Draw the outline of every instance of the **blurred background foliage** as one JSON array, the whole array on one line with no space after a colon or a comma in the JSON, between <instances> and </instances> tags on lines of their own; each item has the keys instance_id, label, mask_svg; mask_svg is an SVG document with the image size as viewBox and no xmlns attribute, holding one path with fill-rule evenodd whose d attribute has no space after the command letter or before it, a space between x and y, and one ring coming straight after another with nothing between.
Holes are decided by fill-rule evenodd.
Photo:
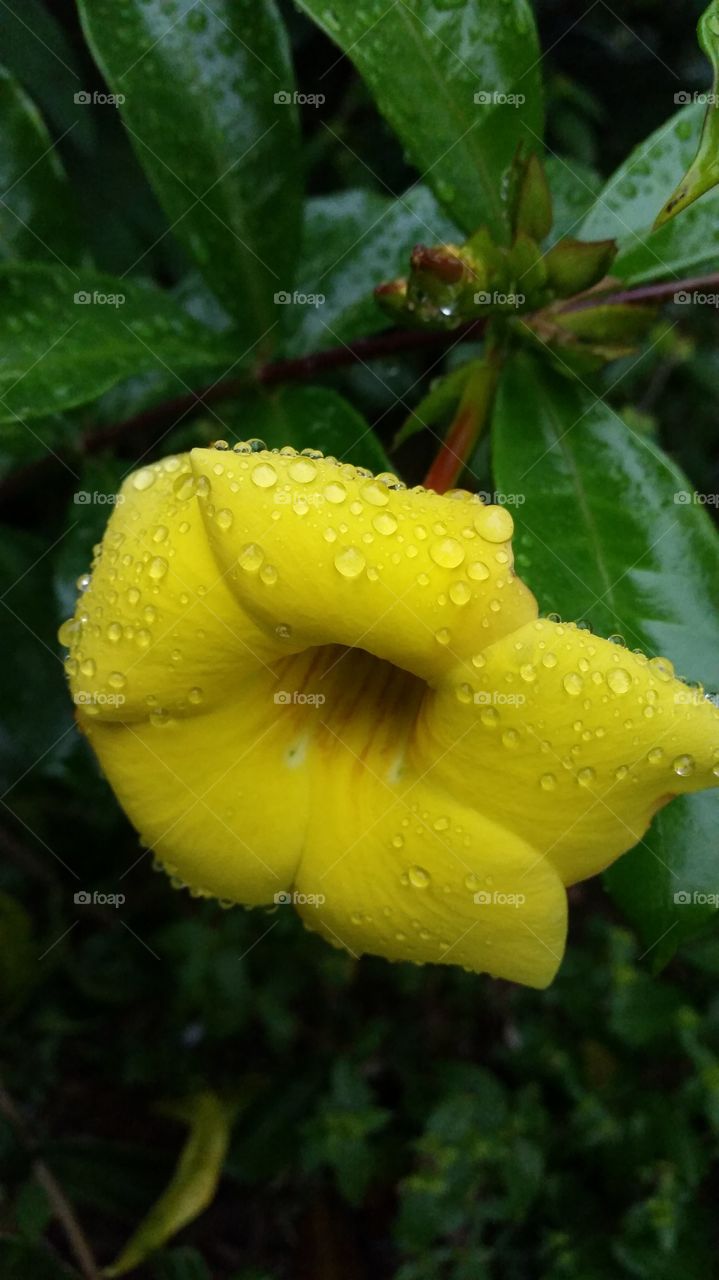
<instances>
[{"instance_id":1,"label":"blurred background foliage","mask_svg":"<svg viewBox=\"0 0 719 1280\"><path fill-rule=\"evenodd\" d=\"M172 1178L199 1098L221 1098L233 1122L217 1194L208 1209L133 1273L143 1280L527 1280L705 1280L716 1273L719 1115L719 936L708 934L687 944L659 975L597 881L574 890L569 953L555 985L542 995L453 971L353 960L306 934L291 911L250 912L197 901L152 874L136 839L73 727L55 635L108 514L103 506L72 504L78 481L52 453L68 447L83 490L109 493L148 445L163 453L223 434L211 414L191 415L153 447L154 429L112 433L114 424L207 379L154 371L125 380L90 405L4 432L0 445L3 617L0 846L0 1008L4 1083L0 1095L0 1272L5 1280L65 1280L80 1274L52 1187L61 1186L101 1264L115 1257ZM189 300L188 309L223 334L228 319L196 281L112 110L73 109L76 76L88 90L103 88L71 3L9 0L0 7L0 46L7 69L37 103L80 200L65 209L63 192L40 191L46 235L75 263L89 249L98 269L151 278ZM635 144L673 113L675 89L706 89L707 69L693 33L702 5L629 0L616 13L605 3L538 0L536 10L544 58L549 143L595 191ZM307 190L318 197L360 187L369 211L405 190L415 175L347 59L304 17L284 3L300 91L326 93L323 111L301 110ZM640 433L659 439L699 489L719 491L717 312L685 307L677 326L661 319L655 343L608 397ZM358 405L387 449L404 419L407 388L415 405L430 386L425 357L415 351L326 375L322 385ZM390 230L368 260L350 264L372 285L397 269ZM399 455L407 479L417 480L430 460L434 441L420 436ZM239 399L221 412L234 427L282 409ZM17 223L0 208L1 255L43 256L17 243ZM74 893L89 889L126 896L123 907L74 905Z\"/></svg>"}]
</instances>

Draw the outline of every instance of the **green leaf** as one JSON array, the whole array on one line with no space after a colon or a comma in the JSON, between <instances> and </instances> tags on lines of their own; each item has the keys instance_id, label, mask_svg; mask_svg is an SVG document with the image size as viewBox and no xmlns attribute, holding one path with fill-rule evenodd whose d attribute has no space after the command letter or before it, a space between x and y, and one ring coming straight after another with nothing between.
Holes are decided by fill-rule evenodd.
<instances>
[{"instance_id":1,"label":"green leaf","mask_svg":"<svg viewBox=\"0 0 719 1280\"><path fill-rule=\"evenodd\" d=\"M552 243L566 236L579 234L578 229L593 204L602 186L602 179L596 171L573 158L562 157L557 155L548 155L543 163L551 191L554 219L550 239Z\"/></svg>"},{"instance_id":2,"label":"green leaf","mask_svg":"<svg viewBox=\"0 0 719 1280\"><path fill-rule=\"evenodd\" d=\"M247 394L234 404L222 407L222 416L226 425L236 427L240 439L247 437L249 423L254 435L265 441L270 448L292 446L298 449L313 448L339 460L380 472L391 470L391 464L381 444L364 418L350 403L333 390L319 386L287 386L272 392L261 390ZM212 426L213 435L217 436L217 423Z\"/></svg>"},{"instance_id":3,"label":"green leaf","mask_svg":"<svg viewBox=\"0 0 719 1280\"><path fill-rule=\"evenodd\" d=\"M335 195L315 197L307 201L297 288L297 296L321 295L325 300L318 306L290 303L287 307L287 350L294 356L386 329L388 321L373 297L374 286L407 270L411 251L416 242L436 243L457 240L459 233L443 212L429 189L418 184L396 200L370 191L355 189Z\"/></svg>"},{"instance_id":4,"label":"green leaf","mask_svg":"<svg viewBox=\"0 0 719 1280\"><path fill-rule=\"evenodd\" d=\"M0 257L7 259L20 258L47 259L65 264L76 263L81 257L74 206L68 182L49 133L37 109L21 86L0 66L0 116L3 126L0 142L0 186L4 194L0 205Z\"/></svg>"},{"instance_id":5,"label":"green leaf","mask_svg":"<svg viewBox=\"0 0 719 1280\"><path fill-rule=\"evenodd\" d=\"M605 882L613 898L637 926L646 945L651 948L651 965L656 972L670 959L682 942L701 932L717 915L716 833L719 824L719 797L714 792L676 799L656 816L646 840L605 872Z\"/></svg>"},{"instance_id":6,"label":"green leaf","mask_svg":"<svg viewBox=\"0 0 719 1280\"><path fill-rule=\"evenodd\" d=\"M74 96L85 91L81 60L62 26L39 0L2 0L0 7L0 47L3 53L3 61L60 134L66 134L73 145L87 152L93 147L94 133L91 112Z\"/></svg>"},{"instance_id":7,"label":"green leaf","mask_svg":"<svg viewBox=\"0 0 719 1280\"><path fill-rule=\"evenodd\" d=\"M541 144L543 121L539 67L540 55L532 10L527 0L418 0L386 4L388 0L337 0L329 6L322 0L299 0L299 5L352 59L410 158L450 214L467 233L486 224L500 241L508 238L506 182L516 148Z\"/></svg>"},{"instance_id":8,"label":"green leaf","mask_svg":"<svg viewBox=\"0 0 719 1280\"><path fill-rule=\"evenodd\" d=\"M299 146L296 108L291 100L294 85L285 33L272 0L218 0L184 9L179 0L80 0L80 12L88 42L113 92L125 98L119 106L139 158L169 218L171 228L197 262L211 288L240 323L246 343L262 340L279 321L273 294L290 288L299 235Z\"/></svg>"},{"instance_id":9,"label":"green leaf","mask_svg":"<svg viewBox=\"0 0 719 1280\"><path fill-rule=\"evenodd\" d=\"M236 1109L236 1105L226 1103L215 1094L205 1092L190 1100L182 1110L182 1118L190 1125L190 1133L181 1154L171 1182L126 1245L113 1265L105 1269L104 1274L110 1278L127 1274L203 1212L213 1200L222 1171Z\"/></svg>"},{"instance_id":10,"label":"green leaf","mask_svg":"<svg viewBox=\"0 0 719 1280\"><path fill-rule=\"evenodd\" d=\"M697 104L683 107L663 125L640 144L614 174L600 193L577 233L582 239L615 238L621 249L612 266L612 274L630 283L719 269L719 239L717 235L717 220L719 216L719 192L709 193L678 217L657 230L651 230L658 210L687 167L695 150L701 126L702 107Z\"/></svg>"},{"instance_id":11,"label":"green leaf","mask_svg":"<svg viewBox=\"0 0 719 1280\"><path fill-rule=\"evenodd\" d=\"M13 787L30 771L47 772L58 757L70 749L73 726L56 638L54 612L48 605L52 590L50 545L48 540L5 527L0 530L0 618L2 627L4 661L0 666L0 703L3 709L0 737L0 785L7 808L14 805Z\"/></svg>"},{"instance_id":12,"label":"green leaf","mask_svg":"<svg viewBox=\"0 0 719 1280\"><path fill-rule=\"evenodd\" d=\"M219 338L194 320L177 304L160 290L132 281L84 271L80 274L54 266L13 264L0 267L0 422L16 422L18 418L42 417L90 401L124 377L155 369L176 372L185 369L218 366L231 363L234 349L229 338Z\"/></svg>"},{"instance_id":13,"label":"green leaf","mask_svg":"<svg viewBox=\"0 0 719 1280\"><path fill-rule=\"evenodd\" d=\"M711 94L707 95L708 101L697 152L688 170L658 215L655 225L660 226L694 203L698 198L719 183L719 96L717 92L719 85L719 0L713 0L700 18L697 28L699 43L712 65L714 74Z\"/></svg>"},{"instance_id":14,"label":"green leaf","mask_svg":"<svg viewBox=\"0 0 719 1280\"><path fill-rule=\"evenodd\" d=\"M518 495L516 547L518 572L536 594L543 613L554 611L568 619L587 619L601 635L622 634L629 646L671 658L684 678L705 681L710 689L719 687L719 537L704 508L693 501L692 486L678 468L650 441L633 433L609 406L593 397L588 390L524 354L508 366L500 388L494 426L495 483L500 492ZM716 890L715 830L719 813L719 797L715 794L674 803L656 820L644 842L619 862L607 882L647 943L665 957L716 907L708 903L695 910L674 901L674 893Z\"/></svg>"}]
</instances>

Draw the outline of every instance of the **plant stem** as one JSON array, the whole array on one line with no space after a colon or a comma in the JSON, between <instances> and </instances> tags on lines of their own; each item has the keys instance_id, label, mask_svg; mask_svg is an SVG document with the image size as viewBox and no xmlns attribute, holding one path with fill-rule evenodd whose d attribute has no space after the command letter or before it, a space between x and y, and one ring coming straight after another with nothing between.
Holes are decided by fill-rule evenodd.
<instances>
[{"instance_id":1,"label":"plant stem","mask_svg":"<svg viewBox=\"0 0 719 1280\"><path fill-rule=\"evenodd\" d=\"M455 486L489 418L504 358L504 347L489 340L484 357L478 362L466 385L454 419L436 457L431 465L424 482L425 486L440 494Z\"/></svg>"},{"instance_id":2,"label":"plant stem","mask_svg":"<svg viewBox=\"0 0 719 1280\"><path fill-rule=\"evenodd\" d=\"M61 1225L82 1276L87 1280L100 1280L100 1272L85 1234L65 1193L44 1161L35 1156L35 1144L16 1105L4 1085L0 1080L0 1111L10 1123L23 1147L32 1155L32 1170L35 1178L45 1191L56 1218Z\"/></svg>"}]
</instances>

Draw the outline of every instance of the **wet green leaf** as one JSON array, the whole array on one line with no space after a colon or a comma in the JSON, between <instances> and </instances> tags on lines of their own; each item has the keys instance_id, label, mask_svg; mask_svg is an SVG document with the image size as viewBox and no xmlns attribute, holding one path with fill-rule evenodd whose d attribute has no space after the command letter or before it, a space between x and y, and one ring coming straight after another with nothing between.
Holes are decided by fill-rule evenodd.
<instances>
[{"instance_id":1,"label":"wet green leaf","mask_svg":"<svg viewBox=\"0 0 719 1280\"><path fill-rule=\"evenodd\" d=\"M391 4L378 0L358 5L352 0L337 0L329 7L321 0L299 0L300 5L353 60L410 158L451 216L468 232L485 223L499 239L507 239L509 218L504 195L505 183L517 147L541 144L542 109L538 43L532 10L526 0L451 0L439 4L431 0Z\"/></svg>"},{"instance_id":2,"label":"wet green leaf","mask_svg":"<svg viewBox=\"0 0 719 1280\"><path fill-rule=\"evenodd\" d=\"M272 0L218 0L185 8L176 0L81 0L80 11L88 41L113 93L124 96L119 108L138 156L166 212L173 232L197 263L210 286L240 324L245 344L257 341L266 349L273 343L272 332L279 319L273 294L290 288L299 235L299 185L297 112L293 101L294 81L284 29Z\"/></svg>"},{"instance_id":3,"label":"wet green leaf","mask_svg":"<svg viewBox=\"0 0 719 1280\"><path fill-rule=\"evenodd\" d=\"M719 183L719 0L712 0L698 22L698 39L713 68L713 82L702 127L698 150L688 170L657 216L655 226L659 227L691 205L701 196Z\"/></svg>"}]
</instances>

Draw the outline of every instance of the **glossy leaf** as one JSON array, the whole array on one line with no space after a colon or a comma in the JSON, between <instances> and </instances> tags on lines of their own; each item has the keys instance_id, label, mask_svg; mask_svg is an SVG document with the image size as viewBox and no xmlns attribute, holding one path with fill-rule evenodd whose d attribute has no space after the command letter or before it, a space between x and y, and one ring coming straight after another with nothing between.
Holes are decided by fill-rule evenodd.
<instances>
[{"instance_id":1,"label":"glossy leaf","mask_svg":"<svg viewBox=\"0 0 719 1280\"><path fill-rule=\"evenodd\" d=\"M417 241L431 244L456 239L460 234L444 213L428 188L418 185L396 199L365 190L352 190L336 195L315 197L307 201L296 297L323 297L319 305L290 301L286 307L287 350L295 355L365 336L387 327L387 320L374 299L374 286L407 270L411 251Z\"/></svg>"},{"instance_id":2,"label":"glossy leaf","mask_svg":"<svg viewBox=\"0 0 719 1280\"><path fill-rule=\"evenodd\" d=\"M578 236L578 230L602 187L602 180L595 170L577 160L550 154L546 158L544 164L552 198L554 220L550 236L551 244L566 236Z\"/></svg>"},{"instance_id":3,"label":"glossy leaf","mask_svg":"<svg viewBox=\"0 0 719 1280\"><path fill-rule=\"evenodd\" d=\"M508 213L505 201L506 181L517 146L531 147L541 142L542 122L540 55L532 10L526 0L454 0L440 4L427 0L391 4L378 0L358 5L354 0L338 0L329 7L324 0L299 0L300 8L310 15L354 62L410 158L450 214L467 233L485 223L501 240L508 237Z\"/></svg>"},{"instance_id":4,"label":"glossy leaf","mask_svg":"<svg viewBox=\"0 0 719 1280\"><path fill-rule=\"evenodd\" d=\"M515 512L517 569L538 597L543 613L555 611L567 619L585 619L603 636L621 634L629 646L672 659L680 676L719 687L719 536L702 506L694 501L691 483L654 444L630 431L617 414L583 387L524 355L510 362L500 387L494 423L494 460L496 489L520 498ZM715 830L719 812L719 796L715 793L668 806L642 843L616 865L607 882L647 943L665 959L680 941L717 910L713 903L675 902L675 893L701 893L716 882Z\"/></svg>"},{"instance_id":5,"label":"glossy leaf","mask_svg":"<svg viewBox=\"0 0 719 1280\"><path fill-rule=\"evenodd\" d=\"M0 7L0 47L3 63L39 106L58 134L67 136L69 144L86 152L92 149L94 138L92 115L85 103L75 98L87 91L82 61L63 27L40 0L2 0Z\"/></svg>"},{"instance_id":6,"label":"glossy leaf","mask_svg":"<svg viewBox=\"0 0 719 1280\"><path fill-rule=\"evenodd\" d=\"M178 0L81 0L80 11L89 44L113 92L125 98L119 106L138 156L168 216L173 233L196 260L210 286L241 324L246 341L267 340L278 319L273 294L291 287L299 230L298 136L292 74L284 31L272 0L222 0L184 10Z\"/></svg>"},{"instance_id":7,"label":"glossy leaf","mask_svg":"<svg viewBox=\"0 0 719 1280\"><path fill-rule=\"evenodd\" d=\"M183 1116L191 1129L170 1184L142 1222L113 1265L104 1270L107 1277L122 1276L133 1270L151 1253L169 1240L204 1211L213 1199L222 1170L236 1108L223 1102L217 1095L205 1092L187 1103Z\"/></svg>"},{"instance_id":8,"label":"glossy leaf","mask_svg":"<svg viewBox=\"0 0 719 1280\"><path fill-rule=\"evenodd\" d=\"M0 137L0 185L3 195L0 205L0 257L6 259L28 258L55 261L63 264L76 263L81 256L75 212L68 181L44 122L30 99L17 82L0 66L0 117L4 125Z\"/></svg>"},{"instance_id":9,"label":"glossy leaf","mask_svg":"<svg viewBox=\"0 0 719 1280\"><path fill-rule=\"evenodd\" d=\"M711 63L713 70L712 92L709 96L697 152L688 170L658 215L655 225L660 226L694 203L699 197L719 183L719 96L717 92L719 85L719 0L712 0L698 22L698 36L701 47Z\"/></svg>"},{"instance_id":10,"label":"glossy leaf","mask_svg":"<svg viewBox=\"0 0 719 1280\"><path fill-rule=\"evenodd\" d=\"M0 268L0 421L16 423L18 418L42 417L90 401L124 377L155 369L176 372L191 368L228 366L235 351L228 338L219 338L190 318L180 306L158 290L134 282L85 271L80 274L56 267L12 264Z\"/></svg>"},{"instance_id":11,"label":"glossy leaf","mask_svg":"<svg viewBox=\"0 0 719 1280\"><path fill-rule=\"evenodd\" d=\"M696 104L683 107L633 151L600 192L577 233L582 239L615 238L621 249L612 266L612 273L628 283L639 283L646 280L685 276L719 269L719 192L710 192L679 216L654 231L652 227L658 211L690 163L697 146L701 129L702 107Z\"/></svg>"}]
</instances>

